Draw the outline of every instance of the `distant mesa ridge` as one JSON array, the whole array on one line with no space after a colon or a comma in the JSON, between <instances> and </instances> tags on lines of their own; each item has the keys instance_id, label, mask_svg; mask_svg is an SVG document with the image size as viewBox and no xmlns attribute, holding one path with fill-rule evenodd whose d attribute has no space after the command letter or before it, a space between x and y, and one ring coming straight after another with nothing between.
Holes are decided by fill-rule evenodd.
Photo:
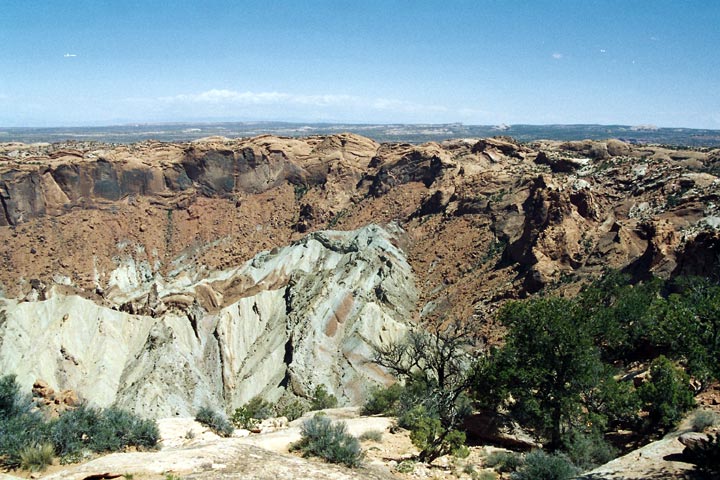
<instances>
[{"instance_id":1,"label":"distant mesa ridge","mask_svg":"<svg viewBox=\"0 0 720 480\"><path fill-rule=\"evenodd\" d=\"M90 127L86 126L37 128L29 127L0 127L0 141L41 142L52 142L72 140L128 143L152 139L163 141L188 141L214 135L230 137L248 137L264 134L299 137L310 135L327 135L348 132L366 136L378 141L396 141L418 143L468 137L479 138L501 134L511 136L519 141L550 140L603 140L609 138L617 138L633 143L651 143L693 146L720 146L720 130L683 128L666 128L648 124L626 125L570 124L531 125L526 124L466 125L460 123L438 124L364 124L342 123L298 123L265 121L243 122L211 122L145 123Z\"/></svg>"}]
</instances>

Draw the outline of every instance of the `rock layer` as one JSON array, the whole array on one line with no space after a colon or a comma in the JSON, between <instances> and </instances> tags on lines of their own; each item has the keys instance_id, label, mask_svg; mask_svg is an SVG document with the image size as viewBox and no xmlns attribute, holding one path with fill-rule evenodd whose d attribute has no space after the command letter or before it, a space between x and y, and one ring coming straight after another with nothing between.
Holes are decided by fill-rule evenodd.
<instances>
[{"instance_id":1,"label":"rock layer","mask_svg":"<svg viewBox=\"0 0 720 480\"><path fill-rule=\"evenodd\" d=\"M395 223L408 233L397 240L417 277L418 307L409 315L423 321L476 317L485 321L483 333L491 342L501 335L490 319L498 302L543 291L574 291L609 268L623 270L637 280L652 275L716 275L719 270L720 187L717 165L720 150L630 144L617 140L569 142L539 141L523 145L507 137L450 140L419 145L377 142L350 133L300 139L263 136L243 139L209 138L178 144L149 142L127 145L73 143L34 145L0 144L0 236L0 282L7 298L43 298L43 289L61 288L98 302L126 304L125 312L150 313L157 310L153 300L140 305L125 293L142 278L170 277L185 264L195 264L210 271L224 270L247 261L260 252L286 246L311 232L325 229L354 230L372 223L384 226ZM179 293L165 303L181 306L197 302L208 311L225 302L207 289L194 297Z\"/></svg>"},{"instance_id":2,"label":"rock layer","mask_svg":"<svg viewBox=\"0 0 720 480\"><path fill-rule=\"evenodd\" d=\"M19 381L28 388L39 378L56 390L71 389L98 406L118 405L152 417L194 414L198 407L208 404L234 409L257 395L276 401L285 391L308 398L320 383L344 403L360 403L370 385L388 381L384 373L369 363L374 345L396 340L406 333L417 299L413 273L402 252L393 243L393 237L382 228L372 225L352 232L318 231L284 248L262 253L246 263L233 269L209 272L188 264L170 276L148 276L129 259L123 271L118 273L102 304L52 287L37 301L4 300L0 307L0 371L17 373Z\"/></svg>"}]
</instances>

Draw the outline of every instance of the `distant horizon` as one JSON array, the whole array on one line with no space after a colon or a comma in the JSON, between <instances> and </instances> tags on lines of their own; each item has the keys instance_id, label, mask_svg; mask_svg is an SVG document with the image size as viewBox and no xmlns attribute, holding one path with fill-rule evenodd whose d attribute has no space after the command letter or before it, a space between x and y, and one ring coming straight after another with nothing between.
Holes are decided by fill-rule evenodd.
<instances>
[{"instance_id":1,"label":"distant horizon","mask_svg":"<svg viewBox=\"0 0 720 480\"><path fill-rule=\"evenodd\" d=\"M418 143L468 138L485 138L497 136L509 136L520 142L526 142L544 139L565 141L578 140L603 140L614 138L633 143L645 143L717 148L720 144L720 129L696 129L685 127L659 127L651 125L554 124L471 125L459 122L443 123L401 123L299 122L258 120L258 121L173 122L145 123L136 122L110 125L90 126L16 127L0 128L0 143L15 142L30 143L45 142L54 143L68 141L92 141L108 143L133 143L148 140L168 142L185 142L207 137L220 136L230 138L244 138L266 135L288 137L327 136L346 132L360 135L381 142L401 142Z\"/></svg>"},{"instance_id":2,"label":"distant horizon","mask_svg":"<svg viewBox=\"0 0 720 480\"><path fill-rule=\"evenodd\" d=\"M73 128L71 129L151 126L194 125L245 124L284 124L296 126L311 125L339 126L343 125L354 126L445 126L458 125L469 127L497 128L501 132L503 126L508 128L521 126L534 127L575 127L579 126L600 127L615 127L642 130L658 130L662 129L681 130L691 130L720 131L720 127L716 128L710 128L645 124L601 123L586 122L574 123L491 123L486 124L462 122L371 122L349 121L257 120L223 120L206 119L202 120L136 121L125 121L113 123L63 124L33 125L0 125L0 129L16 130L27 129L52 129Z\"/></svg>"}]
</instances>

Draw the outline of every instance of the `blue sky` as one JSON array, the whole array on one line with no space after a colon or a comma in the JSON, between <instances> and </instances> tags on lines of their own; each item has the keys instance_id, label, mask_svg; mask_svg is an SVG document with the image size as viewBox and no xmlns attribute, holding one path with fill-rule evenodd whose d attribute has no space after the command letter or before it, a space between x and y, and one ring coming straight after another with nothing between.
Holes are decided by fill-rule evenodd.
<instances>
[{"instance_id":1,"label":"blue sky","mask_svg":"<svg viewBox=\"0 0 720 480\"><path fill-rule=\"evenodd\" d=\"M521 1L503 0L262 1L0 0L0 126L57 126L176 121L250 120L327 121L366 123L589 123L720 128L720 2L709 0Z\"/></svg>"}]
</instances>

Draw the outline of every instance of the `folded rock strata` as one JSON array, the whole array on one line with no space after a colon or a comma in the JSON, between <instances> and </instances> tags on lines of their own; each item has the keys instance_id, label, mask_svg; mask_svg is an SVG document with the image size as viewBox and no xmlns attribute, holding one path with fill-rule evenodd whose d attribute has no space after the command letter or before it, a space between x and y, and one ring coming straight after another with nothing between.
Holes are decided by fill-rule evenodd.
<instances>
[{"instance_id":1,"label":"folded rock strata","mask_svg":"<svg viewBox=\"0 0 720 480\"><path fill-rule=\"evenodd\" d=\"M308 398L317 385L323 384L344 403L361 403L369 386L388 381L386 374L371 363L373 345L397 340L405 334L417 300L414 276L404 254L394 245L392 234L373 224L352 232L317 231L286 247L262 253L237 268L211 272L189 266L172 277L146 277L139 269L126 267L114 285L114 297L123 303L98 302L51 288L40 301L3 300L0 304L0 371L16 373L21 384L28 389L39 378L56 390L73 389L79 396L98 406L118 405L152 417L192 416L198 407L207 404L234 409L257 395L276 401L285 391Z\"/></svg>"}]
</instances>

